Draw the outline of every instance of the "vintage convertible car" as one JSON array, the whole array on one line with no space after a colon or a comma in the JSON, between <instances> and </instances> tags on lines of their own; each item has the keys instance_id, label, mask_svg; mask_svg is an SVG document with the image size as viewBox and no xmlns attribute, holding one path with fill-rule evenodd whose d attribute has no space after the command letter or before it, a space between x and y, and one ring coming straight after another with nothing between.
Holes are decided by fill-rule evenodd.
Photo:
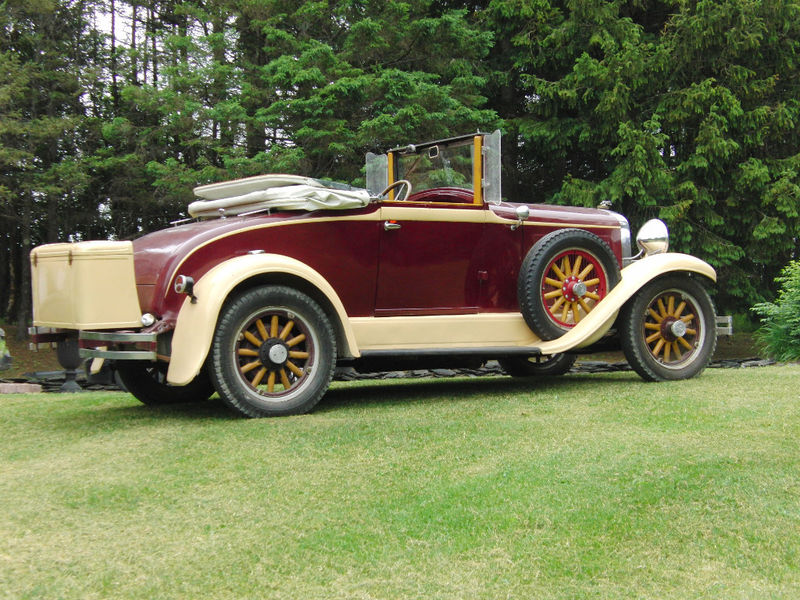
<instances>
[{"instance_id":1,"label":"vintage convertible car","mask_svg":"<svg viewBox=\"0 0 800 600\"><path fill-rule=\"evenodd\" d=\"M500 132L475 134L392 149L383 155L367 154L367 190L291 175L268 175L198 187L188 222L129 241L102 241L44 245L31 252L35 342L67 341L79 345L81 355L113 363L125 387L144 404L155 404L208 398L215 390L231 408L250 418L308 412L326 392L337 365L363 370L469 364L495 359L513 376L566 373L579 353L618 342L636 373L648 380L684 379L702 372L716 344L714 307L704 286L716 280L713 268L695 257L668 252L667 226L656 220L644 224L636 239L641 252L632 257L629 224L623 216L609 210L515 203L501 199Z\"/></svg>"}]
</instances>

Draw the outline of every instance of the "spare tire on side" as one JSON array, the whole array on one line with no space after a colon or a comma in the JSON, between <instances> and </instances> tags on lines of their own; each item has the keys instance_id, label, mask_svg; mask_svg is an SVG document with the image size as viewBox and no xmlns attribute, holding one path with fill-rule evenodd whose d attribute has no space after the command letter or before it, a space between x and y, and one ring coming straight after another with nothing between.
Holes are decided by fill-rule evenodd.
<instances>
[{"instance_id":1,"label":"spare tire on side","mask_svg":"<svg viewBox=\"0 0 800 600\"><path fill-rule=\"evenodd\" d=\"M603 240L593 233L580 229L569 228L551 232L540 239L530 250L521 265L518 280L518 299L521 312L529 328L543 340L552 340L558 338L582 320L609 292L620 280L619 265L611 249Z\"/></svg>"}]
</instances>

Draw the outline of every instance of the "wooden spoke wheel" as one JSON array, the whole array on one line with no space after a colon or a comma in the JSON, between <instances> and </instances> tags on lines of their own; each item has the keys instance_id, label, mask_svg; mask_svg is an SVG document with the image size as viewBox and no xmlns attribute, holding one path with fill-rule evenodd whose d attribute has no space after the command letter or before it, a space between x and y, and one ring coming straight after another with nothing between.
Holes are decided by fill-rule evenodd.
<instances>
[{"instance_id":1,"label":"wooden spoke wheel","mask_svg":"<svg viewBox=\"0 0 800 600\"><path fill-rule=\"evenodd\" d=\"M642 288L626 306L621 315L621 340L626 357L634 370L647 380L671 380L688 378L698 374L704 369L713 354L716 342L716 328L713 305L704 287L687 275L672 275L651 282Z\"/></svg>"},{"instance_id":2,"label":"wooden spoke wheel","mask_svg":"<svg viewBox=\"0 0 800 600\"><path fill-rule=\"evenodd\" d=\"M613 253L606 243L592 233L577 229L562 229L546 235L532 247L521 266L518 284L518 295L521 312L530 328L543 340L555 339L584 319L618 282L620 277L619 266Z\"/></svg>"},{"instance_id":3,"label":"wooden spoke wheel","mask_svg":"<svg viewBox=\"0 0 800 600\"><path fill-rule=\"evenodd\" d=\"M597 257L588 252L576 248L562 252L553 259L546 268L541 286L542 301L551 319L563 328L571 328L590 312L608 292L608 281L606 273Z\"/></svg>"},{"instance_id":4,"label":"wooden spoke wheel","mask_svg":"<svg viewBox=\"0 0 800 600\"><path fill-rule=\"evenodd\" d=\"M223 401L243 415L251 417L274 416L307 412L316 404L325 392L333 374L335 351L335 341L332 327L324 312L311 298L293 289L280 286L268 286L247 291L223 309L212 345L211 368L212 377Z\"/></svg>"}]
</instances>

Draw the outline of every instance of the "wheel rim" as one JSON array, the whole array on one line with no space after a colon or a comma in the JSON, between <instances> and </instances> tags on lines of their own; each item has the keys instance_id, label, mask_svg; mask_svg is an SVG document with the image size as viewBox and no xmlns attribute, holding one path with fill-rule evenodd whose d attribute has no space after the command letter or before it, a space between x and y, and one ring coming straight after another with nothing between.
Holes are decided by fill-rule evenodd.
<instances>
[{"instance_id":1,"label":"wheel rim","mask_svg":"<svg viewBox=\"0 0 800 600\"><path fill-rule=\"evenodd\" d=\"M690 295L679 290L667 290L658 294L649 304L644 316L643 331L644 343L653 359L666 368L680 369L701 353L705 340L703 328L704 316L697 300Z\"/></svg>"},{"instance_id":2,"label":"wheel rim","mask_svg":"<svg viewBox=\"0 0 800 600\"><path fill-rule=\"evenodd\" d=\"M608 289L607 275L599 259L591 253L578 249L569 249L559 254L548 264L543 276L541 286L543 304L550 318L562 328L571 328L578 324L606 296Z\"/></svg>"},{"instance_id":3,"label":"wheel rim","mask_svg":"<svg viewBox=\"0 0 800 600\"><path fill-rule=\"evenodd\" d=\"M251 391L268 401L290 401L311 379L315 362L316 337L313 332L299 316L285 309L272 308L259 310L243 321L243 325L234 341L233 353L238 375Z\"/></svg>"}]
</instances>

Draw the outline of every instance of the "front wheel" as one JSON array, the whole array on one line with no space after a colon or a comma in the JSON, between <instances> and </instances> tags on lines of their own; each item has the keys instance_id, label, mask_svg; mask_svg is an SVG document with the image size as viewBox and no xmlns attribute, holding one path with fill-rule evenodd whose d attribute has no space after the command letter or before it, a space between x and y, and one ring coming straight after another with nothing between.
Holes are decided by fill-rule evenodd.
<instances>
[{"instance_id":1,"label":"front wheel","mask_svg":"<svg viewBox=\"0 0 800 600\"><path fill-rule=\"evenodd\" d=\"M537 376L541 377L562 375L568 372L576 361L577 356L573 354L561 353L563 354L545 355L541 355L530 357L510 357L497 360L501 367L506 373L514 377L530 377Z\"/></svg>"},{"instance_id":2,"label":"front wheel","mask_svg":"<svg viewBox=\"0 0 800 600\"><path fill-rule=\"evenodd\" d=\"M620 314L620 332L623 351L632 368L645 380L658 381L688 379L702 372L712 357L716 344L716 328L714 308L706 289L699 283L687 275L671 275L654 280L643 287L625 306Z\"/></svg>"},{"instance_id":3,"label":"front wheel","mask_svg":"<svg viewBox=\"0 0 800 600\"><path fill-rule=\"evenodd\" d=\"M324 311L308 296L291 288L280 286L263 286L246 291L223 308L212 343L210 361L210 373L215 386L224 402L242 415L249 417L279 416L305 413L315 406L327 389L334 371L336 350L333 329Z\"/></svg>"}]
</instances>

